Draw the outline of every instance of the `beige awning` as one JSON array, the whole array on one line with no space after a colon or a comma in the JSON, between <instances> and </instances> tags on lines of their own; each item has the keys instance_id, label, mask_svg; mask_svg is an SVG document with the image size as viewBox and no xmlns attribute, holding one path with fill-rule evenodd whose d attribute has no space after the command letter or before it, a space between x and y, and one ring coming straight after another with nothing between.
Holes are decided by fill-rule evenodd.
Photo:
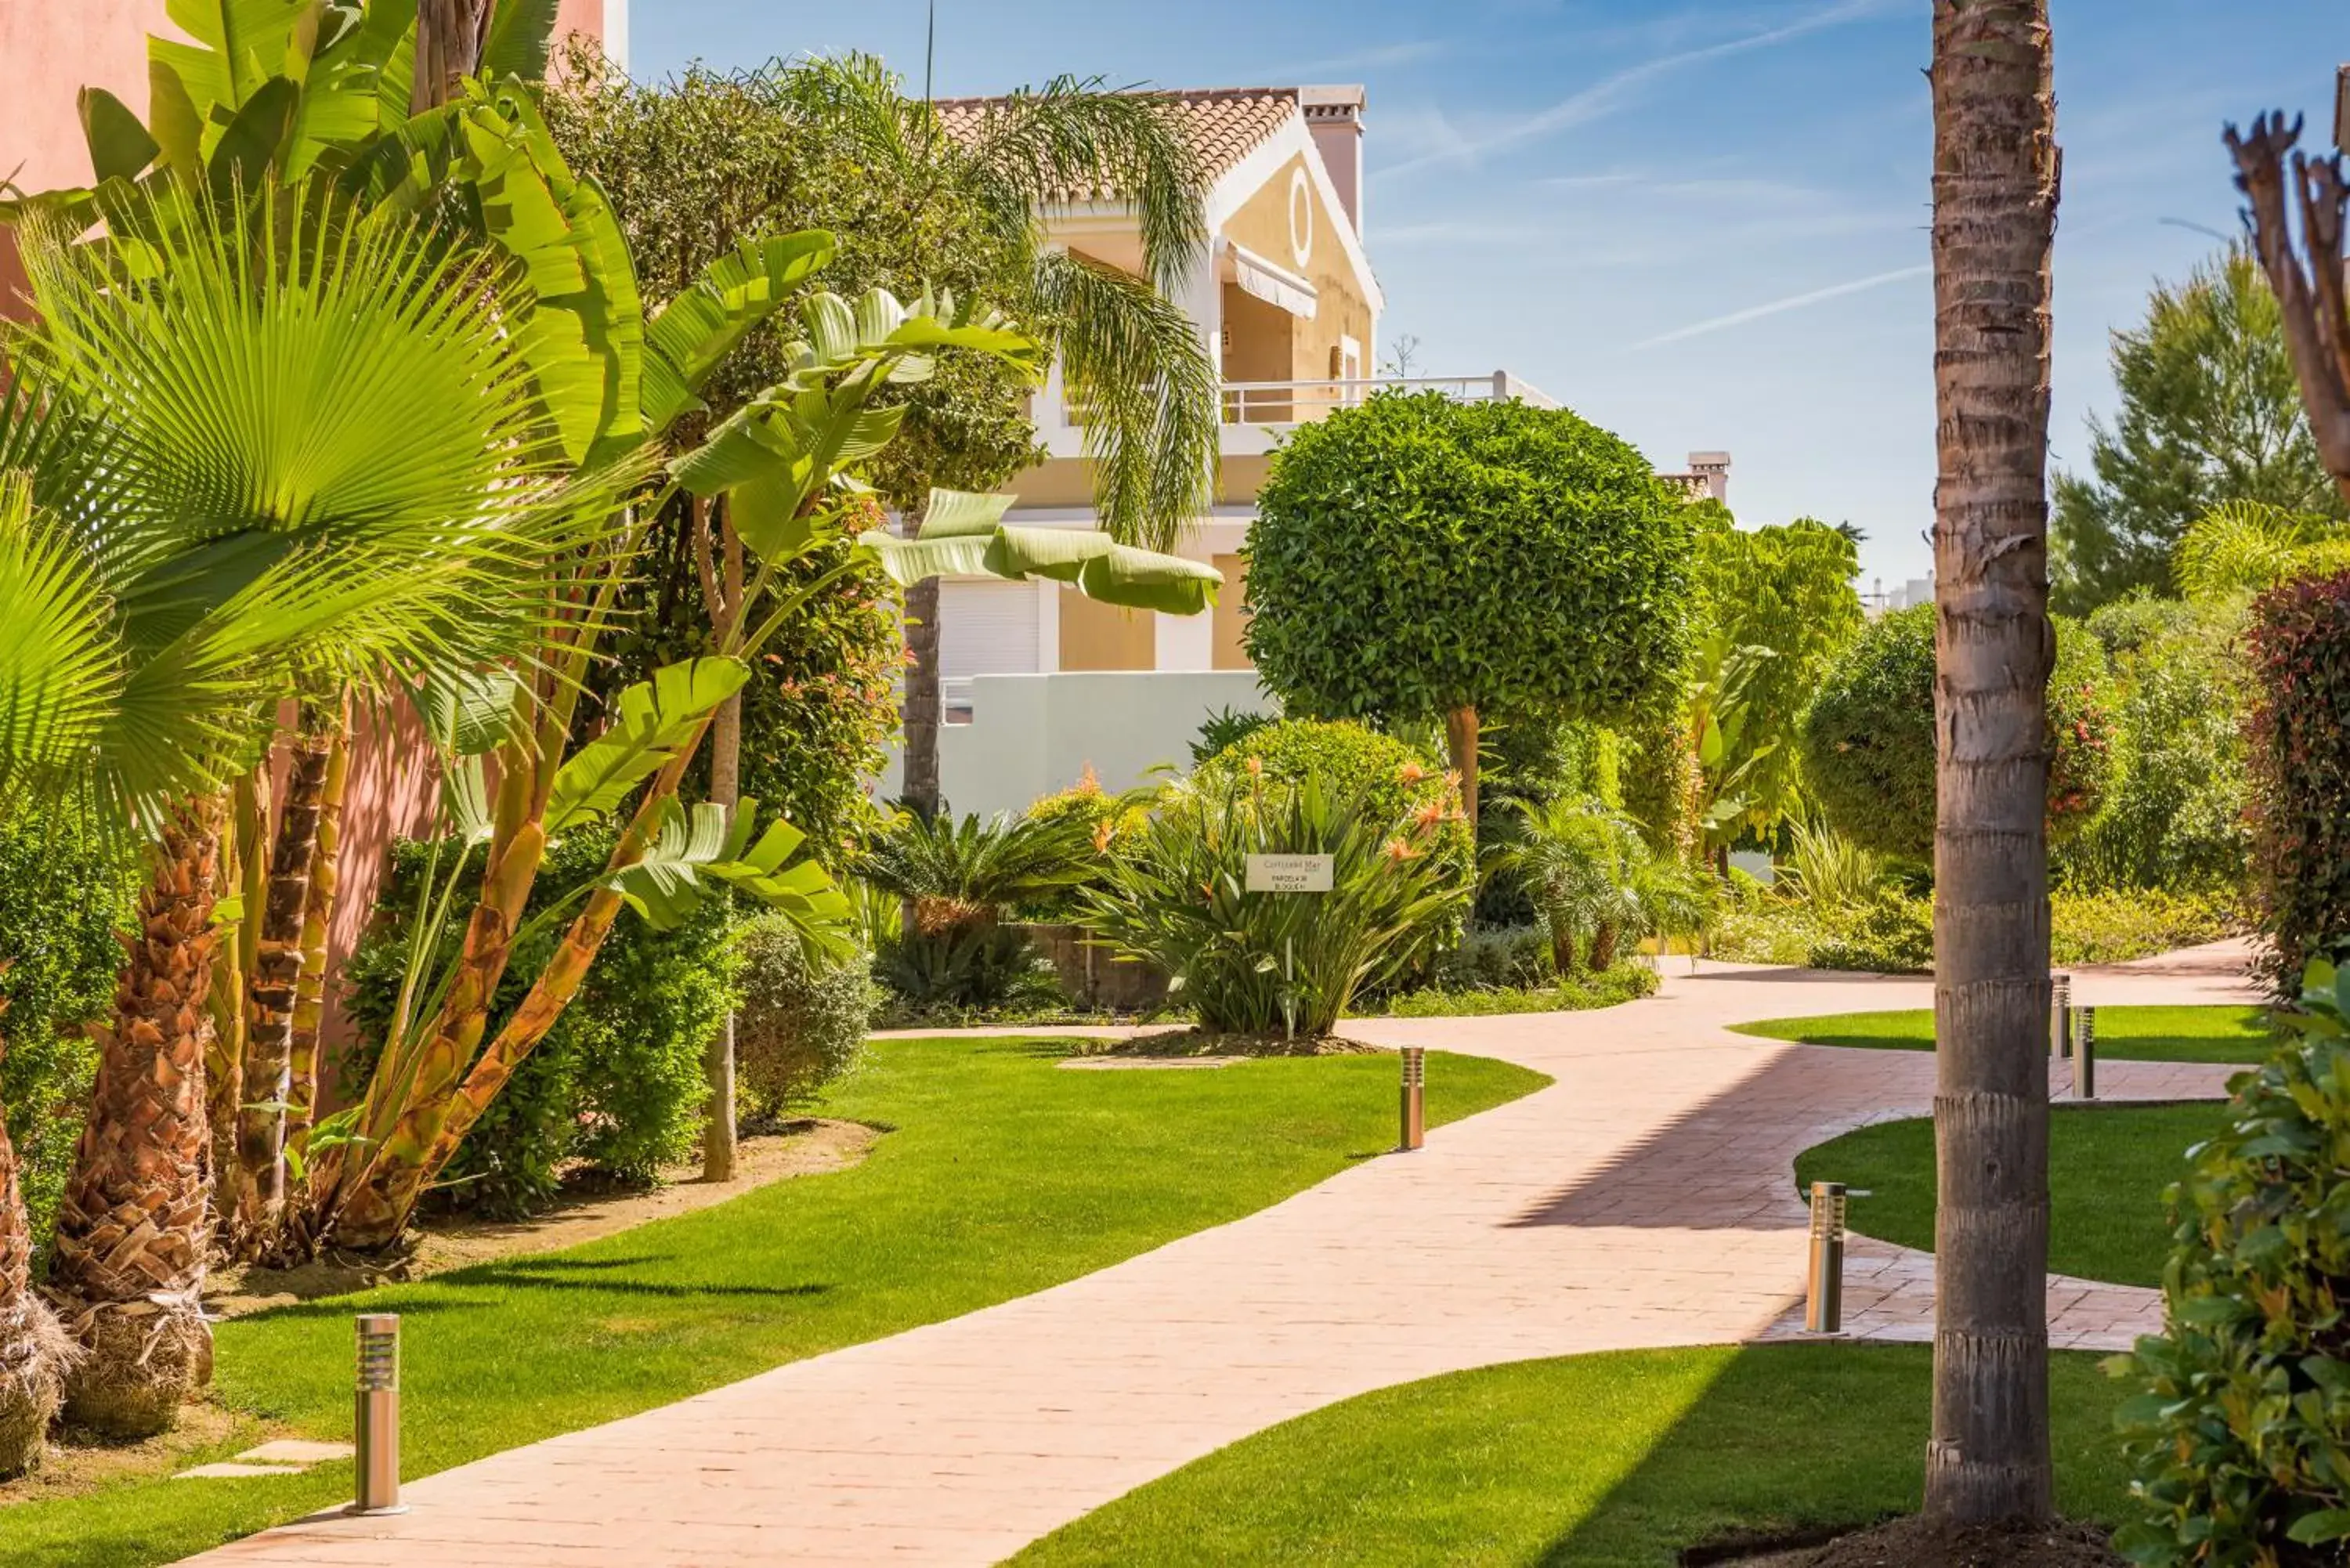
<instances>
[{"instance_id":1,"label":"beige awning","mask_svg":"<svg viewBox=\"0 0 2350 1568\"><path fill-rule=\"evenodd\" d=\"M1236 244L1226 246L1233 265L1234 281L1243 291L1304 319L1312 320L1317 312L1317 293L1307 279L1281 267Z\"/></svg>"}]
</instances>

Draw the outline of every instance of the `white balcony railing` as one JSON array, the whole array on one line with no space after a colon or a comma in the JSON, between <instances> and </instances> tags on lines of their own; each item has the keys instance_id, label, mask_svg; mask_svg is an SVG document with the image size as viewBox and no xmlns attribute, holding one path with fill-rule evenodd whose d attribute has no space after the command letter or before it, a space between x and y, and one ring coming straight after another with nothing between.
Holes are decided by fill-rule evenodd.
<instances>
[{"instance_id":1,"label":"white balcony railing","mask_svg":"<svg viewBox=\"0 0 2350 1568\"><path fill-rule=\"evenodd\" d=\"M1519 399L1542 409L1557 407L1555 401L1526 382L1503 370L1489 375L1464 377L1380 377L1311 381L1225 382L1222 389L1222 420L1227 424L1291 424L1318 420L1335 409L1356 406L1378 392L1440 392L1455 401L1471 402Z\"/></svg>"}]
</instances>

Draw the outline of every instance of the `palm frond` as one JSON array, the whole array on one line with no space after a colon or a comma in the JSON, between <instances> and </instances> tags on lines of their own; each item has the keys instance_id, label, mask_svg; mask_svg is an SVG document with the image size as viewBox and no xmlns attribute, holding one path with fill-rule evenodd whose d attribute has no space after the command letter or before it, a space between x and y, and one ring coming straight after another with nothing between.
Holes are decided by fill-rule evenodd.
<instances>
[{"instance_id":1,"label":"palm frond","mask_svg":"<svg viewBox=\"0 0 2350 1568\"><path fill-rule=\"evenodd\" d=\"M44 525L32 509L29 485L23 474L0 472L0 602L11 607L0 620L0 794L16 794L29 782L61 773L87 751L108 717L122 657L100 587L69 540Z\"/></svg>"},{"instance_id":2,"label":"palm frond","mask_svg":"<svg viewBox=\"0 0 2350 1568\"><path fill-rule=\"evenodd\" d=\"M2188 597L2200 599L2262 590L2293 577L2337 566L2350 531L2329 520L2253 501L2231 501L2217 504L2191 524L2176 546L2173 566L2178 587Z\"/></svg>"},{"instance_id":3,"label":"palm frond","mask_svg":"<svg viewBox=\"0 0 2350 1568\"><path fill-rule=\"evenodd\" d=\"M1065 380L1083 420L1084 449L1096 466L1096 504L1103 528L1121 543L1162 552L1173 549L1211 503L1220 440L1218 373L1195 325L1181 309L1140 281L1064 252L1040 257L1036 283L1041 312L1058 322Z\"/></svg>"}]
</instances>

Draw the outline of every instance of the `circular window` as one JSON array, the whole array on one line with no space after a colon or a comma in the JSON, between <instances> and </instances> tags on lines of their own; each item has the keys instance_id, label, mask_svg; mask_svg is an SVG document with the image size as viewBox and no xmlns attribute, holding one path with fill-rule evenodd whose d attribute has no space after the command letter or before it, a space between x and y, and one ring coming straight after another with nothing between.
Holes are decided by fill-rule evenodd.
<instances>
[{"instance_id":1,"label":"circular window","mask_svg":"<svg viewBox=\"0 0 2350 1568\"><path fill-rule=\"evenodd\" d=\"M1309 262L1314 238L1314 213L1310 182L1305 170L1301 167L1294 171L1290 191L1289 213L1290 232L1295 259L1301 266Z\"/></svg>"}]
</instances>

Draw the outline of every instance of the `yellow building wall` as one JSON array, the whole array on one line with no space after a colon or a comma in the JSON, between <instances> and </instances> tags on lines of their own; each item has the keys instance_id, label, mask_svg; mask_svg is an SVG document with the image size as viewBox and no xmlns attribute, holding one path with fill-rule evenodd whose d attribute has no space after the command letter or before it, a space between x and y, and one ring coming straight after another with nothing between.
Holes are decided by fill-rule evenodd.
<instances>
[{"instance_id":1,"label":"yellow building wall","mask_svg":"<svg viewBox=\"0 0 2350 1568\"><path fill-rule=\"evenodd\" d=\"M1299 260L1293 242L1291 209L1297 174L1305 169L1303 153L1284 165L1224 225L1225 237L1272 262L1308 278L1317 290L1317 308L1313 321L1293 319L1290 371L1285 379L1317 380L1335 375L1342 336L1353 336L1360 348L1366 375L1373 357L1370 310L1354 278L1336 226L1339 220L1326 208L1310 175L1304 183L1305 198L1314 215L1307 258Z\"/></svg>"},{"instance_id":2,"label":"yellow building wall","mask_svg":"<svg viewBox=\"0 0 2350 1568\"><path fill-rule=\"evenodd\" d=\"M1240 554L1216 554L1211 563L1225 579L1213 609L1213 642L1212 669L1222 670L1243 670L1254 668L1245 649L1244 636L1248 617L1245 609L1246 562Z\"/></svg>"},{"instance_id":3,"label":"yellow building wall","mask_svg":"<svg viewBox=\"0 0 2350 1568\"><path fill-rule=\"evenodd\" d=\"M1065 586L1057 596L1059 617L1059 669L1063 670L1146 670L1156 667L1156 620L1152 612L1105 605Z\"/></svg>"}]
</instances>

